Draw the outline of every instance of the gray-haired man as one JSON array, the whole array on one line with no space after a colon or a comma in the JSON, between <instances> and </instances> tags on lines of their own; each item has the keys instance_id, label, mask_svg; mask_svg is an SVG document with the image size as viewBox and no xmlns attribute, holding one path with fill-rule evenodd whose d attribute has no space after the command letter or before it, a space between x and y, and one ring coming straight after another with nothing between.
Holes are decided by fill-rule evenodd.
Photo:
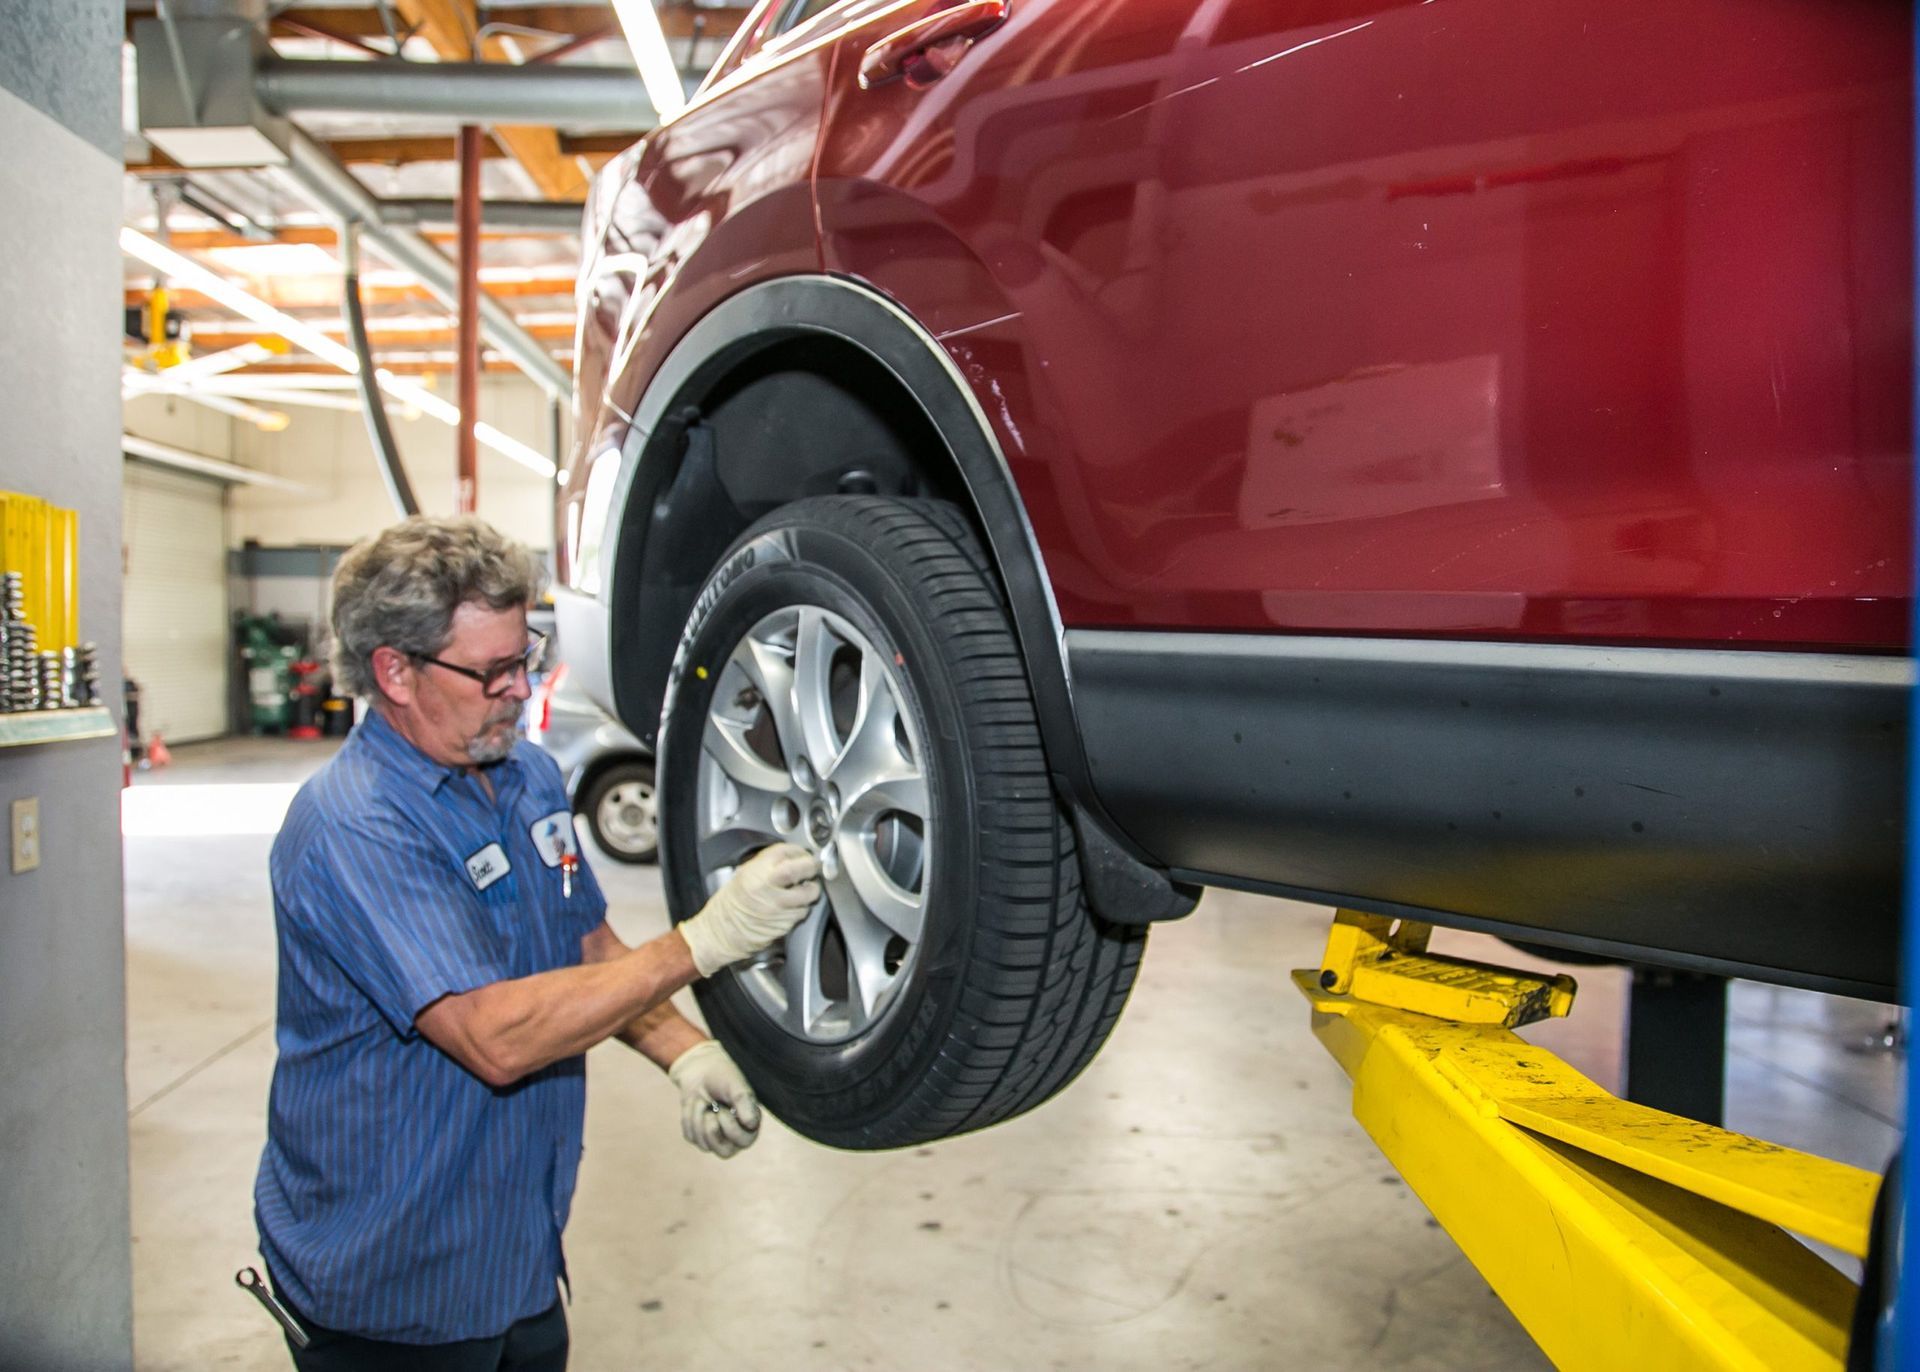
<instances>
[{"instance_id":1,"label":"gray-haired man","mask_svg":"<svg viewBox=\"0 0 1920 1372\"><path fill-rule=\"evenodd\" d=\"M278 1058L255 1200L262 1252L279 1293L313 1339L293 1356L298 1368L555 1372L566 1364L567 1331L555 1284L566 1276L560 1238L572 1199L584 1111L584 1050L614 1036L668 1070L682 1094L683 1133L722 1158L753 1143L761 1116L751 1090L732 1060L670 1006L673 992L780 939L820 897L817 862L802 849L778 844L747 862L697 916L632 950L604 922L605 899L579 858L567 797L552 759L515 737L514 725L544 647L526 628L539 574L528 552L476 519L412 518L351 549L334 575L335 672L341 688L369 699L371 710L337 755L300 790L271 855L279 950Z\"/></svg>"}]
</instances>

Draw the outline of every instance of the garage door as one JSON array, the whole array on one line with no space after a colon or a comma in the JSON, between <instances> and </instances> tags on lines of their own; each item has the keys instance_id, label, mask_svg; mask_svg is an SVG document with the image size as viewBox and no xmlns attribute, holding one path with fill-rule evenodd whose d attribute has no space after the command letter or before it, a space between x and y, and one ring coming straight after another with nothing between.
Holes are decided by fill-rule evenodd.
<instances>
[{"instance_id":1,"label":"garage door","mask_svg":"<svg viewBox=\"0 0 1920 1372\"><path fill-rule=\"evenodd\" d=\"M125 465L123 539L125 562L123 634L125 670L142 687L141 730L146 737L160 732L171 743L214 737L227 732L229 651L224 486L213 481L128 461Z\"/></svg>"}]
</instances>

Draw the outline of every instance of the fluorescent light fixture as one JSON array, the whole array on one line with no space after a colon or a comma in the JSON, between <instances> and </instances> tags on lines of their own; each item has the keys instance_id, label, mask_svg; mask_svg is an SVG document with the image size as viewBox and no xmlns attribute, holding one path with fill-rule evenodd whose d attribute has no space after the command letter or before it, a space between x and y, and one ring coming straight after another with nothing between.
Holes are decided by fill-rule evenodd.
<instances>
[{"instance_id":1,"label":"fluorescent light fixture","mask_svg":"<svg viewBox=\"0 0 1920 1372\"><path fill-rule=\"evenodd\" d=\"M556 466L536 450L510 437L490 424L480 421L475 424L476 440L489 446L529 468L549 477L557 476Z\"/></svg>"},{"instance_id":2,"label":"fluorescent light fixture","mask_svg":"<svg viewBox=\"0 0 1920 1372\"><path fill-rule=\"evenodd\" d=\"M196 356L181 364L154 373L130 368L123 373L123 393L175 390L198 384L217 375L284 355L287 346L277 338L269 342L255 341Z\"/></svg>"},{"instance_id":3,"label":"fluorescent light fixture","mask_svg":"<svg viewBox=\"0 0 1920 1372\"><path fill-rule=\"evenodd\" d=\"M401 332L451 331L457 329L457 319L449 314L370 315L365 322L370 335ZM545 310L514 314L514 322L525 328L566 325L570 330L578 320L572 310ZM347 323L339 316L308 317L304 322L331 335L343 334ZM197 327L196 336L222 337L241 331L236 327L222 324L209 324Z\"/></svg>"},{"instance_id":4,"label":"fluorescent light fixture","mask_svg":"<svg viewBox=\"0 0 1920 1372\"><path fill-rule=\"evenodd\" d=\"M248 278L257 280L277 276L340 276L340 263L333 255L315 243L269 243L209 249L205 255L221 266Z\"/></svg>"},{"instance_id":5,"label":"fluorescent light fixture","mask_svg":"<svg viewBox=\"0 0 1920 1372\"><path fill-rule=\"evenodd\" d=\"M267 487L303 494L313 494L313 488L266 472L135 436L123 433L123 453L156 463L237 484Z\"/></svg>"},{"instance_id":6,"label":"fluorescent light fixture","mask_svg":"<svg viewBox=\"0 0 1920 1372\"><path fill-rule=\"evenodd\" d=\"M122 227L120 238L122 250L166 275L173 283L200 291L228 309L285 338L342 370L352 373L358 371L358 361L353 351L298 319L279 310L211 270L130 227Z\"/></svg>"},{"instance_id":7,"label":"fluorescent light fixture","mask_svg":"<svg viewBox=\"0 0 1920 1372\"><path fill-rule=\"evenodd\" d=\"M613 8L633 55L635 64L660 119L664 121L679 113L686 103L684 90L653 3L649 0L613 0Z\"/></svg>"},{"instance_id":8,"label":"fluorescent light fixture","mask_svg":"<svg viewBox=\"0 0 1920 1372\"><path fill-rule=\"evenodd\" d=\"M246 421L266 432L281 432L290 425L290 417L282 412L263 409L238 398L202 392L191 389L164 392Z\"/></svg>"},{"instance_id":9,"label":"fluorescent light fixture","mask_svg":"<svg viewBox=\"0 0 1920 1372\"><path fill-rule=\"evenodd\" d=\"M247 388L207 385L194 388L190 394L196 397L212 395L225 396L282 407L318 408L354 413L361 411L361 404L358 399L344 394L312 390L280 390L269 387Z\"/></svg>"},{"instance_id":10,"label":"fluorescent light fixture","mask_svg":"<svg viewBox=\"0 0 1920 1372\"><path fill-rule=\"evenodd\" d=\"M353 391L357 389L357 378L335 372L298 372L288 371L265 375L222 376L208 379L200 384L204 387L238 393L240 389L262 387L275 390Z\"/></svg>"},{"instance_id":11,"label":"fluorescent light fixture","mask_svg":"<svg viewBox=\"0 0 1920 1372\"><path fill-rule=\"evenodd\" d=\"M120 240L123 251L161 272L178 285L198 290L234 312L293 342L344 372L358 374L359 364L355 352L307 323L279 310L216 273L130 227L122 227ZM381 369L376 372L376 382L388 395L450 425L459 425L459 409L424 387ZM550 479L556 474L555 464L535 449L508 436L489 424L475 423L476 441Z\"/></svg>"},{"instance_id":12,"label":"fluorescent light fixture","mask_svg":"<svg viewBox=\"0 0 1920 1372\"><path fill-rule=\"evenodd\" d=\"M558 265L527 266L498 265L481 267L478 274L482 284L507 283L548 286L553 294L570 295L574 292L578 279L577 269ZM364 288L409 287L419 284L417 276L403 270L377 269L363 270L360 278Z\"/></svg>"},{"instance_id":13,"label":"fluorescent light fixture","mask_svg":"<svg viewBox=\"0 0 1920 1372\"><path fill-rule=\"evenodd\" d=\"M269 341L256 340L213 353L198 355L163 374L163 379L171 381L194 381L283 356L289 351L283 339L275 338Z\"/></svg>"}]
</instances>

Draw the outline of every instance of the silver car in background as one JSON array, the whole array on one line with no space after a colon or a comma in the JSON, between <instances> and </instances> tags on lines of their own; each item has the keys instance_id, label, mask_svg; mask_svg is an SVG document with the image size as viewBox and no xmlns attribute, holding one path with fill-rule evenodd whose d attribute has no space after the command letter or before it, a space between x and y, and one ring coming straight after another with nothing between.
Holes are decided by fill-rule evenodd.
<instances>
[{"instance_id":1,"label":"silver car in background","mask_svg":"<svg viewBox=\"0 0 1920 1372\"><path fill-rule=\"evenodd\" d=\"M581 816L603 853L623 863L647 864L657 861L658 827L653 758L638 739L579 690L569 686L567 664L560 662L540 681L529 704L527 736L558 761L575 813Z\"/></svg>"}]
</instances>

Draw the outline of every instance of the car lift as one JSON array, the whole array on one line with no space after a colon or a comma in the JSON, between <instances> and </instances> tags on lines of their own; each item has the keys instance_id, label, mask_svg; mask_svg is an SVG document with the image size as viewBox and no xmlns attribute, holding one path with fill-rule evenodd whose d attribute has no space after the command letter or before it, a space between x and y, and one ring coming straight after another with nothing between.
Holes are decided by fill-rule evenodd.
<instances>
[{"instance_id":1,"label":"car lift","mask_svg":"<svg viewBox=\"0 0 1920 1372\"><path fill-rule=\"evenodd\" d=\"M1865 1258L1880 1178L1875 1174L1619 1099L1512 1029L1569 1012L1576 988L1571 976L1546 977L1427 953L1430 926L1342 909L1336 916L1321 967L1292 974L1311 1005L1313 1030L1353 1080L1353 1115L1556 1366L1571 1370L1747 1369L1776 1372L1843 1367L1858 1287L1793 1233Z\"/></svg>"}]
</instances>

